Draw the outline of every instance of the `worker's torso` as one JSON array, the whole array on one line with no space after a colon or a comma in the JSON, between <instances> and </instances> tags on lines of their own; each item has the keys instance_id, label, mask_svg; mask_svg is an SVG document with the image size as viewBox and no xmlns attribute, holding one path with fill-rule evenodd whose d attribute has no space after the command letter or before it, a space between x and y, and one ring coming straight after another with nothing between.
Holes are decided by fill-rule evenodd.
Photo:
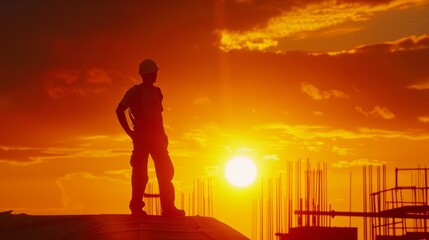
<instances>
[{"instance_id":1,"label":"worker's torso","mask_svg":"<svg viewBox=\"0 0 429 240\"><path fill-rule=\"evenodd\" d=\"M163 111L162 102L163 97L161 92L159 88L154 86L146 86L142 84L133 86L130 90L130 99L129 106L132 116L134 119L133 123L135 131L143 131L147 133L152 132L156 132L163 131L163 127L162 112Z\"/></svg>"}]
</instances>

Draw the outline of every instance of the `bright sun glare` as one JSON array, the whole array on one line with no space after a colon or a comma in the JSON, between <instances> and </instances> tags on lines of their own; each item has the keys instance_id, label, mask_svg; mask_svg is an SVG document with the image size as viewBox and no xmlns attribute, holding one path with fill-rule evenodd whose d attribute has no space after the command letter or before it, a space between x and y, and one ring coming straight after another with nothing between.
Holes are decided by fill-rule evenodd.
<instances>
[{"instance_id":1,"label":"bright sun glare","mask_svg":"<svg viewBox=\"0 0 429 240\"><path fill-rule=\"evenodd\" d=\"M257 171L256 167L253 161L247 157L238 156L231 159L227 164L225 170L225 175L228 181L233 185L237 187L245 187L253 183L256 177Z\"/></svg>"}]
</instances>

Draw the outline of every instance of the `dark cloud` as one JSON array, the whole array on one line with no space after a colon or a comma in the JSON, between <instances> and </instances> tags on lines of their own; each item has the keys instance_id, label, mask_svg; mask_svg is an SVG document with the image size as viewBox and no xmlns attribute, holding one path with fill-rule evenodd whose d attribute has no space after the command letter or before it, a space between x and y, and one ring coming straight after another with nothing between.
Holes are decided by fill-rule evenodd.
<instances>
[{"instance_id":1,"label":"dark cloud","mask_svg":"<svg viewBox=\"0 0 429 240\"><path fill-rule=\"evenodd\" d=\"M49 70L56 68L84 69L94 67L108 69L114 67L126 68L143 54L149 55L161 51L179 51L184 48L188 51L198 45L204 44L211 45L218 36L211 34L217 29L248 29L258 25L264 25L268 19L294 7L300 7L313 3L324 2L320 0L302 1L286 1L274 0L244 1L228 0L222 3L215 1L175 1L171 0L153 1L65 1L17 1L5 0L0 3L0 30L2 34L0 41L0 79L0 93L7 94L25 85L33 89L39 87L38 82L30 80L42 69ZM351 0L344 0L344 2L360 2L365 4L376 3L381 4L389 1ZM127 59L119 64L111 59ZM173 37L164 38L166 33Z\"/></svg>"},{"instance_id":2,"label":"dark cloud","mask_svg":"<svg viewBox=\"0 0 429 240\"><path fill-rule=\"evenodd\" d=\"M224 18L223 20L224 26L217 26L223 29L234 30L248 30L257 27L264 27L272 17L278 16L285 12L289 11L295 8L304 8L309 5L314 4L318 4L326 2L333 2L328 0L290 0L286 1L282 0L226 0L222 7L219 6L219 10ZM372 5L380 5L389 3L395 0L340 0L335 2L338 4L345 4L349 3L353 4Z\"/></svg>"},{"instance_id":3,"label":"dark cloud","mask_svg":"<svg viewBox=\"0 0 429 240\"><path fill-rule=\"evenodd\" d=\"M418 37L412 36L401 39L394 42L390 42L373 44L357 47L354 51L358 53L379 52L384 52L409 51L421 49L429 49L429 35L423 35Z\"/></svg>"},{"instance_id":4,"label":"dark cloud","mask_svg":"<svg viewBox=\"0 0 429 240\"><path fill-rule=\"evenodd\" d=\"M263 114L275 119L285 119L292 122L314 124L318 122L322 122L327 125L348 127L364 126L368 125L381 128L390 127L394 129L404 127L421 127L416 118L426 114L427 110L423 103L429 101L429 96L425 90L417 92L409 87L410 85L425 82L429 79L429 69L426 64L429 60L429 48L423 48L421 43L426 41L418 37L414 44L407 44L408 48L401 51L380 51L368 48L365 52L357 52L353 54L325 55L308 55L304 52L289 52L284 54L266 53L246 51L236 51L229 54L229 66L232 75L237 77L231 85L229 91L233 93L240 92L240 98L233 101L231 109L239 109L245 106L251 106L260 111L267 109ZM303 83L311 84L321 90L338 90L346 94L349 98L329 98L329 104L323 104L322 101L316 102L300 91ZM365 109L372 109L378 105L388 109L395 114L396 118L388 123L384 123L380 120L370 121L366 118L358 116L355 107L359 106ZM315 120L311 113L316 110L323 112L325 118ZM403 45L408 39L386 44L390 46ZM283 116L281 109L288 113L287 117ZM296 102L300 103L300 107L296 108ZM258 93L257 99L253 93ZM248 81L255 78L260 80Z\"/></svg>"},{"instance_id":5,"label":"dark cloud","mask_svg":"<svg viewBox=\"0 0 429 240\"><path fill-rule=\"evenodd\" d=\"M106 124L115 121L113 110L126 88L134 84L130 76L138 77L137 67L142 58L153 57L162 62L181 60L186 57L199 46L211 46L214 39L210 3L206 1L188 1L184 4L180 1L39 1L0 1L0 31L3 35L0 39L0 103L0 113L2 120L1 133L0 144L7 142L20 145L26 135L30 138L54 139L74 132L99 131ZM99 116L110 116L100 124Z\"/></svg>"},{"instance_id":6,"label":"dark cloud","mask_svg":"<svg viewBox=\"0 0 429 240\"><path fill-rule=\"evenodd\" d=\"M60 157L67 156L66 154L52 153L44 149L35 148L19 147L10 147L0 146L0 162L8 163L14 165L27 165L41 163L44 159L54 157Z\"/></svg>"},{"instance_id":7,"label":"dark cloud","mask_svg":"<svg viewBox=\"0 0 429 240\"><path fill-rule=\"evenodd\" d=\"M385 4L396 1L394 0L339 0L338 3L357 3L371 5L378 5Z\"/></svg>"},{"instance_id":8,"label":"dark cloud","mask_svg":"<svg viewBox=\"0 0 429 240\"><path fill-rule=\"evenodd\" d=\"M192 1L182 4L177 1L49 1L36 2L32 1L1 1L0 6L0 30L2 34L0 41L0 76L2 80L0 84L0 93L9 93L25 85L32 85L31 88L40 87L39 83L32 79L42 71L57 68L79 69L83 71L87 68L96 67L108 68L117 67L123 67L140 58L142 54L149 55L163 50L171 51L192 46L190 41L201 41L211 37L211 30L205 24L211 24L205 18L210 17L210 10L205 2ZM196 37L204 33L206 37ZM165 38L166 33L173 37ZM118 64L118 59L125 60Z\"/></svg>"},{"instance_id":9,"label":"dark cloud","mask_svg":"<svg viewBox=\"0 0 429 240\"><path fill-rule=\"evenodd\" d=\"M58 69L54 71L47 73L46 80L46 91L49 96L53 98L60 98L66 96L70 94L87 95L97 94L107 90L107 85L111 83L112 81L106 72L102 69L96 68L88 69L84 71L69 71L62 69Z\"/></svg>"}]
</instances>

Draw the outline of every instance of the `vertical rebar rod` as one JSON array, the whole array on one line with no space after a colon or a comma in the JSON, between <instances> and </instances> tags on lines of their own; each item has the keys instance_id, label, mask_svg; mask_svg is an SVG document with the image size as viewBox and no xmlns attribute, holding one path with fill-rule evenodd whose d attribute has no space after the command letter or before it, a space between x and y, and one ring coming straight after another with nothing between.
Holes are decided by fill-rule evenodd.
<instances>
[{"instance_id":1,"label":"vertical rebar rod","mask_svg":"<svg viewBox=\"0 0 429 240\"><path fill-rule=\"evenodd\" d=\"M366 166L363 166L363 195L362 193L363 199L363 210L366 214L367 211L366 200L366 189L367 185L366 180L367 179L366 174ZM364 240L367 240L367 218L365 215L363 218L363 234Z\"/></svg>"},{"instance_id":2,"label":"vertical rebar rod","mask_svg":"<svg viewBox=\"0 0 429 240\"><path fill-rule=\"evenodd\" d=\"M191 193L189 192L190 193L186 193L185 197L187 200L187 202L185 202L185 207L187 207L186 211L186 215L189 216L191 216Z\"/></svg>"},{"instance_id":3,"label":"vertical rebar rod","mask_svg":"<svg viewBox=\"0 0 429 240\"><path fill-rule=\"evenodd\" d=\"M263 178L261 178L261 192L260 209L260 226L261 230L260 231L260 239L263 240L264 238L264 210L263 212L264 205L264 201L263 184Z\"/></svg>"},{"instance_id":4,"label":"vertical rebar rod","mask_svg":"<svg viewBox=\"0 0 429 240\"><path fill-rule=\"evenodd\" d=\"M383 165L383 192L382 196L383 200L383 207L382 211L387 210L387 203L386 194L387 182L386 169L386 165ZM383 218L384 233L385 232L388 230L388 224L387 226L388 220L389 219Z\"/></svg>"},{"instance_id":5,"label":"vertical rebar rod","mask_svg":"<svg viewBox=\"0 0 429 240\"><path fill-rule=\"evenodd\" d=\"M191 203L192 207L192 216L193 216L197 215L195 213L195 193L196 189L195 178L193 181L192 199L192 205Z\"/></svg>"},{"instance_id":6,"label":"vertical rebar rod","mask_svg":"<svg viewBox=\"0 0 429 240\"><path fill-rule=\"evenodd\" d=\"M184 205L185 200L184 197L185 199L184 194L183 192L180 193L181 201L181 209L185 209L184 206L185 208L185 203Z\"/></svg>"},{"instance_id":7,"label":"vertical rebar rod","mask_svg":"<svg viewBox=\"0 0 429 240\"><path fill-rule=\"evenodd\" d=\"M428 206L428 167L427 169L425 165L424 181L425 179L425 194L424 192L425 198L423 202L424 202L425 206ZM427 219L426 217L423 221L423 223L425 231L424 231L427 237L428 229ZM424 213L425 217L426 215L427 217L428 213L426 210Z\"/></svg>"},{"instance_id":8,"label":"vertical rebar rod","mask_svg":"<svg viewBox=\"0 0 429 240\"><path fill-rule=\"evenodd\" d=\"M372 192L372 165L369 165L368 168L368 187L367 198L369 197ZM367 226L369 230L369 238L370 240L374 240L372 235L372 231L373 232L371 227L372 225L372 219L373 218L369 217L369 221L367 222L368 226ZM368 205L369 211L373 211L372 207L372 203L371 199L368 199Z\"/></svg>"},{"instance_id":9,"label":"vertical rebar rod","mask_svg":"<svg viewBox=\"0 0 429 240\"><path fill-rule=\"evenodd\" d=\"M352 173L350 170L349 177L349 212L352 212ZM349 227L351 227L351 216L349 216Z\"/></svg>"},{"instance_id":10,"label":"vertical rebar rod","mask_svg":"<svg viewBox=\"0 0 429 240\"><path fill-rule=\"evenodd\" d=\"M325 163L325 210L329 209L328 208L328 178L327 163ZM330 217L326 216L325 217L325 222L326 224L329 220L329 227L330 225Z\"/></svg>"},{"instance_id":11,"label":"vertical rebar rod","mask_svg":"<svg viewBox=\"0 0 429 240\"><path fill-rule=\"evenodd\" d=\"M380 212L381 208L381 196L382 195L378 194L376 200L373 196L374 206L375 204L375 210L376 212ZM381 188L381 167L379 166L377 166L377 192L380 192ZM376 233L379 234L379 226L381 226L382 222L381 224L382 219L379 217L375 220L378 222L378 226L376 230ZM377 200L376 202L374 201Z\"/></svg>"}]
</instances>

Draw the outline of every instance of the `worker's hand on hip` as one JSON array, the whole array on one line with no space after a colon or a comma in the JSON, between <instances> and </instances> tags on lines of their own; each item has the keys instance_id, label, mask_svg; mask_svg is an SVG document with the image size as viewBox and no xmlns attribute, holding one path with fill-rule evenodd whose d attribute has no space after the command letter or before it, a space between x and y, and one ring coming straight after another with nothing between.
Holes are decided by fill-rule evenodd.
<instances>
[{"instance_id":1,"label":"worker's hand on hip","mask_svg":"<svg viewBox=\"0 0 429 240\"><path fill-rule=\"evenodd\" d=\"M135 134L135 132L131 130L127 132L127 133L132 140L134 140Z\"/></svg>"},{"instance_id":2,"label":"worker's hand on hip","mask_svg":"<svg viewBox=\"0 0 429 240\"><path fill-rule=\"evenodd\" d=\"M167 148L169 144L169 142L168 137L169 136L165 135L165 142Z\"/></svg>"}]
</instances>

